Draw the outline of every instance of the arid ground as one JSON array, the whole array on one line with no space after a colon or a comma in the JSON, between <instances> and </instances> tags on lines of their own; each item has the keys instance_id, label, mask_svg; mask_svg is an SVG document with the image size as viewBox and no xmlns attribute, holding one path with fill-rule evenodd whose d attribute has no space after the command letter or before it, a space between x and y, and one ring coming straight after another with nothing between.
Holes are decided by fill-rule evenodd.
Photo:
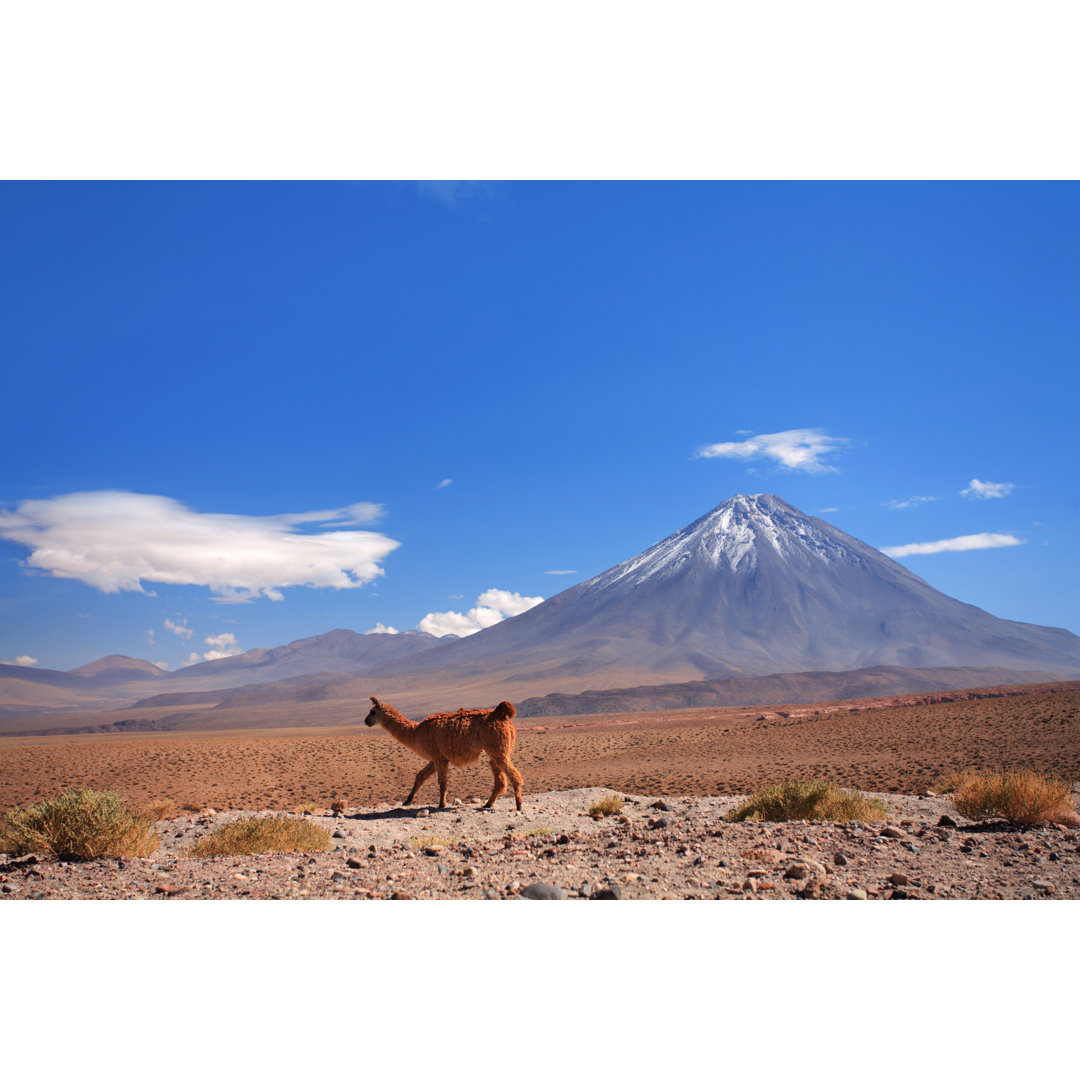
<instances>
[{"instance_id":1,"label":"arid ground","mask_svg":"<svg viewBox=\"0 0 1080 1080\"><path fill-rule=\"evenodd\" d=\"M761 710L756 708L706 709L607 717L563 717L520 721L514 757L530 793L600 786L648 796L736 795L769 781L823 777L867 791L921 793L952 770L1019 766L1071 781L1080 780L1080 690L865 709L849 703ZM325 807L338 798L351 806L400 802L423 762L380 729L360 726L270 731L0 738L0 809L28 803L74 786L119 790L133 807L157 798L172 798L178 805L227 809L290 809L307 803ZM451 771L450 796L465 799L490 792L491 774L484 760L467 769ZM417 806L437 801L437 789L432 779L419 795Z\"/></svg>"}]
</instances>

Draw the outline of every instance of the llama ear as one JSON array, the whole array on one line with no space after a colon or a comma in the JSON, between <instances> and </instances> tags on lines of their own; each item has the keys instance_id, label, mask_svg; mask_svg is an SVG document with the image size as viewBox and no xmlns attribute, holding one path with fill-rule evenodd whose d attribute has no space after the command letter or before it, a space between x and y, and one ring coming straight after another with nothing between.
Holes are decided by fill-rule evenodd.
<instances>
[{"instance_id":1,"label":"llama ear","mask_svg":"<svg viewBox=\"0 0 1080 1080\"><path fill-rule=\"evenodd\" d=\"M381 704L378 700L378 699L373 696L369 699L377 706Z\"/></svg>"}]
</instances>

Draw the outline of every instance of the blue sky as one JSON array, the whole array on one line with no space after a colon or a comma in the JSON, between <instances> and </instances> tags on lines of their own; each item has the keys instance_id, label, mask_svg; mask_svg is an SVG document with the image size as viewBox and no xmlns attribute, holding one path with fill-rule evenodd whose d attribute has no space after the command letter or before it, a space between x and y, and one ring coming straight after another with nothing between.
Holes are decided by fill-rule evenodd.
<instances>
[{"instance_id":1,"label":"blue sky","mask_svg":"<svg viewBox=\"0 0 1080 1080\"><path fill-rule=\"evenodd\" d=\"M940 590L999 616L1080 630L1076 427L1080 190L1075 183L7 183L0 186L6 408L0 500L0 660L67 669L115 651L178 668L192 658L281 643L336 628L476 627L583 580L654 543L735 493L769 491L879 548L932 545L900 560Z\"/></svg>"}]
</instances>

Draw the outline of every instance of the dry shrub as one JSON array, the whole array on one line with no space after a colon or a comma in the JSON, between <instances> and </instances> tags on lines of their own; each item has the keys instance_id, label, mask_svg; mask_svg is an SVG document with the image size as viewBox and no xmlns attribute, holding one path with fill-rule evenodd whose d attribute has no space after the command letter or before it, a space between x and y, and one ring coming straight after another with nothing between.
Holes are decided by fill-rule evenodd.
<instances>
[{"instance_id":1,"label":"dry shrub","mask_svg":"<svg viewBox=\"0 0 1080 1080\"><path fill-rule=\"evenodd\" d=\"M177 805L170 799L166 798L151 802L138 810L133 815L139 820L151 824L165 820L170 820L178 815Z\"/></svg>"},{"instance_id":2,"label":"dry shrub","mask_svg":"<svg viewBox=\"0 0 1080 1080\"><path fill-rule=\"evenodd\" d=\"M991 772L983 774L966 774L950 797L960 814L973 820L1001 818L1016 824L1033 824L1049 822L1075 823L1076 803L1068 783L1046 778L1028 770Z\"/></svg>"},{"instance_id":3,"label":"dry shrub","mask_svg":"<svg viewBox=\"0 0 1080 1080\"><path fill-rule=\"evenodd\" d=\"M300 804L299 804L294 808L294 812L298 814L315 814L320 808L318 804L313 802L305 802Z\"/></svg>"},{"instance_id":4,"label":"dry shrub","mask_svg":"<svg viewBox=\"0 0 1080 1080\"><path fill-rule=\"evenodd\" d=\"M954 770L942 776L935 786L935 790L943 794L949 794L955 792L974 778L977 774L970 770Z\"/></svg>"},{"instance_id":5,"label":"dry shrub","mask_svg":"<svg viewBox=\"0 0 1080 1080\"><path fill-rule=\"evenodd\" d=\"M83 859L148 856L158 848L159 840L150 823L131 814L123 807L123 798L116 792L98 792L85 789L73 789L25 808L15 808L7 813L3 847L15 856L32 853Z\"/></svg>"},{"instance_id":6,"label":"dry shrub","mask_svg":"<svg viewBox=\"0 0 1080 1080\"><path fill-rule=\"evenodd\" d=\"M182 804L181 809L186 812L199 813L204 809L204 804L194 801L189 801Z\"/></svg>"},{"instance_id":7,"label":"dry shrub","mask_svg":"<svg viewBox=\"0 0 1080 1080\"><path fill-rule=\"evenodd\" d=\"M329 830L313 823L280 816L268 817L245 817L221 826L207 836L196 841L189 850L189 854L200 857L219 855L238 855L327 850L332 847L332 838Z\"/></svg>"},{"instance_id":8,"label":"dry shrub","mask_svg":"<svg viewBox=\"0 0 1080 1080\"><path fill-rule=\"evenodd\" d=\"M880 799L870 798L857 791L844 789L830 781L817 780L813 781L790 781L763 787L726 815L725 820L731 822L748 821L789 821L794 820L861 821L885 820L888 816L887 808Z\"/></svg>"},{"instance_id":9,"label":"dry shrub","mask_svg":"<svg viewBox=\"0 0 1080 1080\"><path fill-rule=\"evenodd\" d=\"M346 808L344 801L336 800L330 803L330 809L332 813L343 813Z\"/></svg>"},{"instance_id":10,"label":"dry shrub","mask_svg":"<svg viewBox=\"0 0 1080 1080\"><path fill-rule=\"evenodd\" d=\"M615 814L622 810L625 805L625 801L620 795L609 795L591 804L588 810L588 815L596 819Z\"/></svg>"}]
</instances>

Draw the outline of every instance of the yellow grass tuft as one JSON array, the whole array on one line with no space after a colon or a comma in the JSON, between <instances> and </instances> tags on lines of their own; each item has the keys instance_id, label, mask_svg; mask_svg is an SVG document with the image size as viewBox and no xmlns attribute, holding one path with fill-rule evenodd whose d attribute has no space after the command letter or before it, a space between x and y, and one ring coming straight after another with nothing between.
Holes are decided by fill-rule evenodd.
<instances>
[{"instance_id":1,"label":"yellow grass tuft","mask_svg":"<svg viewBox=\"0 0 1080 1080\"><path fill-rule=\"evenodd\" d=\"M306 813L313 814L317 812L320 808L318 804L313 802L306 802L299 804L294 808L294 812L298 814L302 814Z\"/></svg>"},{"instance_id":2,"label":"yellow grass tuft","mask_svg":"<svg viewBox=\"0 0 1080 1080\"><path fill-rule=\"evenodd\" d=\"M312 823L279 816L265 818L251 817L242 818L219 827L208 836L196 841L189 850L188 854L199 857L327 850L333 846L330 830Z\"/></svg>"},{"instance_id":3,"label":"yellow grass tuft","mask_svg":"<svg viewBox=\"0 0 1080 1080\"><path fill-rule=\"evenodd\" d=\"M588 815L596 819L600 819L607 816L615 814L622 810L625 805L625 801L620 795L610 795L603 798L592 804L588 810Z\"/></svg>"},{"instance_id":4,"label":"yellow grass tuft","mask_svg":"<svg viewBox=\"0 0 1080 1080\"><path fill-rule=\"evenodd\" d=\"M154 801L138 809L132 815L139 820L151 824L165 820L169 820L177 816L179 812L175 803L170 799L166 798Z\"/></svg>"},{"instance_id":5,"label":"yellow grass tuft","mask_svg":"<svg viewBox=\"0 0 1080 1080\"><path fill-rule=\"evenodd\" d=\"M960 813L973 820L1001 818L1014 824L1032 824L1048 822L1070 823L1075 821L1076 801L1067 782L1045 778L1029 770L999 771L982 774L969 773L961 778L951 796L952 802Z\"/></svg>"},{"instance_id":6,"label":"yellow grass tuft","mask_svg":"<svg viewBox=\"0 0 1080 1080\"><path fill-rule=\"evenodd\" d=\"M552 835L553 831L550 827L544 826L537 826L527 830L522 834L523 838L542 837Z\"/></svg>"},{"instance_id":7,"label":"yellow grass tuft","mask_svg":"<svg viewBox=\"0 0 1080 1080\"><path fill-rule=\"evenodd\" d=\"M731 822L748 821L789 821L793 820L864 821L886 820L888 816L887 808L880 799L870 798L857 791L843 789L830 781L817 780L813 781L790 781L763 787L726 815L725 820Z\"/></svg>"},{"instance_id":8,"label":"yellow grass tuft","mask_svg":"<svg viewBox=\"0 0 1080 1080\"><path fill-rule=\"evenodd\" d=\"M456 843L457 839L451 834L428 833L415 835L410 838L410 845L413 849L417 849L429 846L447 847Z\"/></svg>"},{"instance_id":9,"label":"yellow grass tuft","mask_svg":"<svg viewBox=\"0 0 1080 1080\"><path fill-rule=\"evenodd\" d=\"M34 854L55 855L62 858L86 859L148 856L158 848L159 840L150 823L132 815L123 807L123 798L116 792L98 792L85 789L73 789L25 808L15 808L6 815L2 847L13 855Z\"/></svg>"}]
</instances>

